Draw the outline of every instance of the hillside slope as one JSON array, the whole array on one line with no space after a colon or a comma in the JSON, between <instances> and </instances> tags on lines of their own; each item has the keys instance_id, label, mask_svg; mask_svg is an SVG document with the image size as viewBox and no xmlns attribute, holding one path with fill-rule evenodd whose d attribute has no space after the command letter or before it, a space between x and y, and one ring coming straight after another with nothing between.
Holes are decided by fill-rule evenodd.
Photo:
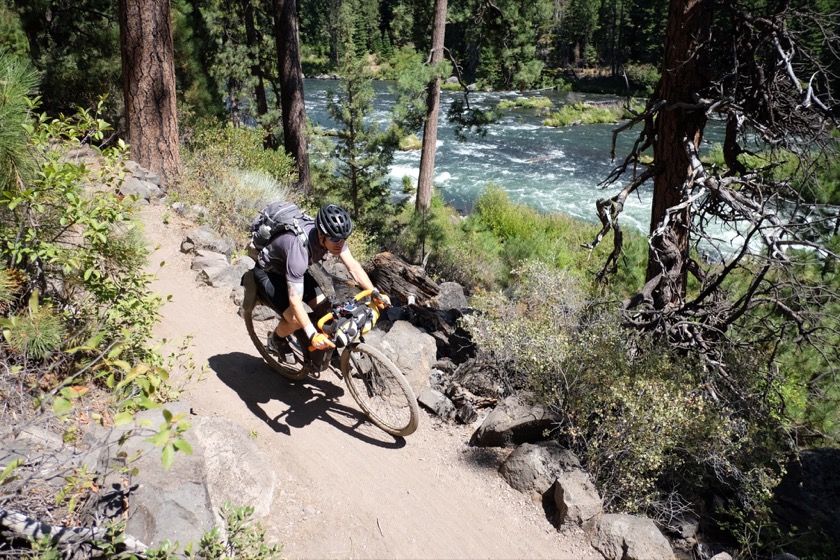
<instances>
[{"instance_id":1,"label":"hillside slope","mask_svg":"<svg viewBox=\"0 0 840 560\"><path fill-rule=\"evenodd\" d=\"M475 427L448 426L423 413L419 430L404 440L396 440L367 423L338 378L330 376L293 385L273 373L257 356L227 291L197 285L188 257L179 252L180 241L191 224L162 220L167 208L153 204L142 211L156 279L154 289L172 300L164 306L156 334L173 346L192 334L191 352L198 367L208 366L202 380L191 383L184 397L196 414L222 417L243 427L270 457L278 483L270 516L261 520L271 541L284 544L285 558L389 558L499 558L601 559L580 532L558 533L546 519L539 503L509 487L496 472L504 451L468 447L467 442Z\"/></svg>"}]
</instances>

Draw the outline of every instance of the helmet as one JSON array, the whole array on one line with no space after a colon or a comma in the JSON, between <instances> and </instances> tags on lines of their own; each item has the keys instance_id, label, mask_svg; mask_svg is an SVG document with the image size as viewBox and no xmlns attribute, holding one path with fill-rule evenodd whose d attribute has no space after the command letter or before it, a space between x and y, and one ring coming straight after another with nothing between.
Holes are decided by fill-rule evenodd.
<instances>
[{"instance_id":1,"label":"helmet","mask_svg":"<svg viewBox=\"0 0 840 560\"><path fill-rule=\"evenodd\" d=\"M344 239L348 238L353 230L353 225L350 216L345 210L334 204L326 204L318 211L315 222L319 231L328 237L332 237Z\"/></svg>"}]
</instances>

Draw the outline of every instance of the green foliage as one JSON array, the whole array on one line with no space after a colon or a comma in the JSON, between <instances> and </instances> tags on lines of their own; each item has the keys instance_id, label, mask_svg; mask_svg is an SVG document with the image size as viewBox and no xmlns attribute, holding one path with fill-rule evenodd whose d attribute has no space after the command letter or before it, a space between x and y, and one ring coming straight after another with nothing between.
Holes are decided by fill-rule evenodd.
<instances>
[{"instance_id":1,"label":"green foliage","mask_svg":"<svg viewBox=\"0 0 840 560\"><path fill-rule=\"evenodd\" d=\"M257 212L270 202L281 199L291 200L299 196L293 192L294 160L282 150L263 149L261 130L251 127L241 128L210 122L198 129L184 154L184 168L172 192L173 196L189 204L197 204L207 209L204 217L217 231L235 238L244 238L244 234Z\"/></svg>"},{"instance_id":2,"label":"green foliage","mask_svg":"<svg viewBox=\"0 0 840 560\"><path fill-rule=\"evenodd\" d=\"M81 109L73 116L52 119L44 115L25 127L31 142L30 149L38 166L38 173L27 177L5 167L4 172L14 174L16 183L0 191L0 247L4 262L27 277L30 287L42 286L42 293L56 303L58 311L73 330L83 325L96 325L107 330L114 340L128 333L132 353L139 357L146 355L145 344L157 315L158 298L148 290L149 277L140 266L145 257L145 248L136 226L131 219L131 200L122 200L116 195L121 178L124 144L99 150L95 143L102 140L110 126L96 114ZM90 167L82 160L63 157L67 148L79 149L82 143L91 143L102 164L96 168ZM52 279L49 292L43 291L48 279ZM92 333L83 329L80 336L87 336Z\"/></svg>"},{"instance_id":3,"label":"green foliage","mask_svg":"<svg viewBox=\"0 0 840 560\"><path fill-rule=\"evenodd\" d=\"M26 36L22 28L20 18L17 13L11 10L7 2L3 1L0 5L0 43L8 54L16 57L23 61L27 59L28 51L28 45Z\"/></svg>"},{"instance_id":4,"label":"green foliage","mask_svg":"<svg viewBox=\"0 0 840 560\"><path fill-rule=\"evenodd\" d=\"M652 94L660 78L660 73L657 67L652 64L630 64L626 66L625 70L630 86L633 91L640 91L648 96Z\"/></svg>"},{"instance_id":5,"label":"green foliage","mask_svg":"<svg viewBox=\"0 0 840 560\"><path fill-rule=\"evenodd\" d=\"M478 294L470 303L478 312L461 319L478 345L478 359L488 361L509 390L530 390L561 419L554 435L577 454L593 476L609 511L644 512L666 522L682 507L695 507L707 492L726 492L751 519L760 514L780 476L780 468L789 450L766 379L761 370L761 356L734 352L726 357L730 381L746 389L753 398L749 411L721 393L698 360L689 355L679 355L655 340L621 328L613 311L586 298L586 286L568 272L539 261L529 261L514 272L517 280L505 293Z\"/></svg>"},{"instance_id":6,"label":"green foliage","mask_svg":"<svg viewBox=\"0 0 840 560\"><path fill-rule=\"evenodd\" d=\"M395 212L388 176L388 170L400 138L399 131L394 128L383 131L374 123L366 119L373 110L374 89L371 84L372 78L361 59L348 58L344 67L340 91L329 93L328 110L340 128L334 132L334 142L330 150L330 156L335 165L334 172L324 175L315 196L324 200L334 200L344 207L364 230L387 235L386 229Z\"/></svg>"},{"instance_id":7,"label":"green foliage","mask_svg":"<svg viewBox=\"0 0 840 560\"><path fill-rule=\"evenodd\" d=\"M614 123L619 121L623 118L624 110L618 105L607 107L602 107L584 103L576 103L562 106L559 110L550 114L550 116L543 121L546 126L558 127L578 124Z\"/></svg>"},{"instance_id":8,"label":"green foliage","mask_svg":"<svg viewBox=\"0 0 840 560\"><path fill-rule=\"evenodd\" d=\"M0 190L7 190L14 187L18 175L30 178L34 166L31 158L27 152L27 144L28 134L24 127L29 117L30 105L27 97L37 86L37 76L26 63L6 52L0 51L0 172Z\"/></svg>"},{"instance_id":9,"label":"green foliage","mask_svg":"<svg viewBox=\"0 0 840 560\"><path fill-rule=\"evenodd\" d=\"M117 4L108 0L80 0L60 4L17 0L6 4L14 7L28 40L30 61L41 75L41 92L44 110L53 114L74 112L77 107L94 107L103 95L113 103L102 107L107 120L114 122L121 110L121 69Z\"/></svg>"},{"instance_id":10,"label":"green foliage","mask_svg":"<svg viewBox=\"0 0 840 560\"><path fill-rule=\"evenodd\" d=\"M557 214L542 214L526 206L512 203L503 188L490 185L478 200L473 213L465 219L444 204L437 193L433 196L431 209L424 215L417 215L407 208L399 218L401 228L395 242L395 249L414 262L426 261L427 270L439 277L460 282L470 291L478 289L495 289L509 285L511 271L520 267L521 263L537 259L577 276L589 290L608 290L605 286L596 287L591 283L596 271L593 267L605 258L606 247L599 247L592 256L580 247L592 240L597 230L593 224L579 221ZM644 276L642 265L648 246L641 235L625 232L626 265L611 280L610 293L626 295L632 292Z\"/></svg>"},{"instance_id":11,"label":"green foliage","mask_svg":"<svg viewBox=\"0 0 840 560\"><path fill-rule=\"evenodd\" d=\"M515 108L538 109L546 109L554 106L550 99L539 96L534 97L520 97L513 100L502 100L498 103L496 109L501 110Z\"/></svg>"},{"instance_id":12,"label":"green foliage","mask_svg":"<svg viewBox=\"0 0 840 560\"><path fill-rule=\"evenodd\" d=\"M6 340L13 350L26 357L36 360L42 360L47 357L53 352L59 350L66 334L62 319L51 307L39 305L38 296L38 291L34 290L30 298L28 308L19 315L4 319L0 318L0 327L3 327L3 334Z\"/></svg>"}]
</instances>

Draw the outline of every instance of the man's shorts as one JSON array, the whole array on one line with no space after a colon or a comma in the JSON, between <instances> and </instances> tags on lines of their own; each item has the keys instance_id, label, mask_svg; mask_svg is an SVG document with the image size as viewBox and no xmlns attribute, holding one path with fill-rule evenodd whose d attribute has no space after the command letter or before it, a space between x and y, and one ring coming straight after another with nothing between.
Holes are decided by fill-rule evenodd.
<instances>
[{"instance_id":1,"label":"man's shorts","mask_svg":"<svg viewBox=\"0 0 840 560\"><path fill-rule=\"evenodd\" d=\"M284 275L266 271L258 266L254 268L254 275L259 289L262 296L268 299L278 312L282 314L289 306L288 291L288 287L286 279ZM323 295L323 292L309 272L306 272L304 276L304 287L303 302L309 304L315 300L318 296Z\"/></svg>"}]
</instances>

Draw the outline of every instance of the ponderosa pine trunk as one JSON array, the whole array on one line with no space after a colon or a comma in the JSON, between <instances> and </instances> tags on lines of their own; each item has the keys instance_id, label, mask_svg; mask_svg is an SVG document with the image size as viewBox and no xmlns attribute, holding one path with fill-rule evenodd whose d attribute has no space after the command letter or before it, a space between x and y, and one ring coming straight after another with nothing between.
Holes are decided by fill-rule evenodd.
<instances>
[{"instance_id":1,"label":"ponderosa pine trunk","mask_svg":"<svg viewBox=\"0 0 840 560\"><path fill-rule=\"evenodd\" d=\"M650 280L664 272L664 278L654 296L658 309L683 301L686 288L690 214L687 207L672 213L667 212L684 201L684 189L691 176L691 166L686 147L689 143L698 148L707 119L703 108L692 109L679 106L696 105L698 92L708 85L710 79L697 60L697 49L709 41L711 30L713 0L671 0L670 4L662 76L654 96L668 105L657 114L655 125L654 163L661 170L655 175L650 227L651 233L660 231L653 237L645 279Z\"/></svg>"},{"instance_id":2,"label":"ponderosa pine trunk","mask_svg":"<svg viewBox=\"0 0 840 560\"><path fill-rule=\"evenodd\" d=\"M304 101L303 76L300 59L297 12L296 0L274 0L275 33L277 46L280 75L281 103L284 143L285 150L295 158L299 184L304 192L310 191L311 182L307 146L305 105Z\"/></svg>"},{"instance_id":3,"label":"ponderosa pine trunk","mask_svg":"<svg viewBox=\"0 0 840 560\"><path fill-rule=\"evenodd\" d=\"M433 185L439 107L440 87L441 81L440 76L436 76L429 86L427 102L427 113L424 128L415 210L419 212L424 212L430 208ZM446 15L447 11L447 0L435 0L431 58L430 62L433 66L439 63L443 57Z\"/></svg>"},{"instance_id":4,"label":"ponderosa pine trunk","mask_svg":"<svg viewBox=\"0 0 840 560\"><path fill-rule=\"evenodd\" d=\"M176 86L170 12L170 0L119 0L119 7L123 89L127 132L131 158L142 166L161 175L162 179L167 182L178 174L181 166L178 125L176 107Z\"/></svg>"}]
</instances>

